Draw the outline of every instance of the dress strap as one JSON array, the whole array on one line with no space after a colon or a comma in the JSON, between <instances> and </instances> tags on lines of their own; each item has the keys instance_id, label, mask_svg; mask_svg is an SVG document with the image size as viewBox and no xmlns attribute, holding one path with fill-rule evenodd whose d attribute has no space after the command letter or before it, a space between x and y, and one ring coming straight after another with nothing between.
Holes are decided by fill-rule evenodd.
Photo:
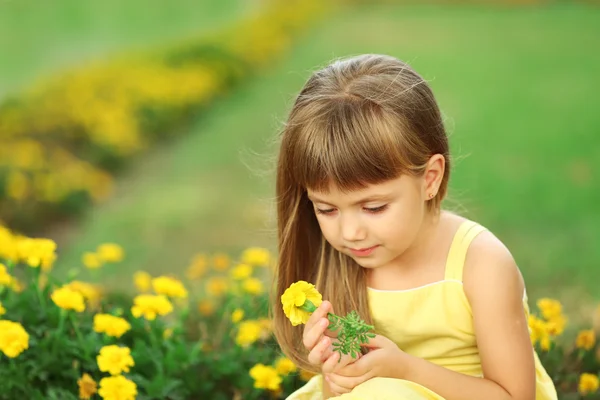
<instances>
[{"instance_id":1,"label":"dress strap","mask_svg":"<svg viewBox=\"0 0 600 400\"><path fill-rule=\"evenodd\" d=\"M467 252L470 245L474 238L480 233L486 230L485 228L475 222L467 220L460 225L453 239L447 258L445 270L445 280L457 280L462 282L463 274L463 270Z\"/></svg>"}]
</instances>

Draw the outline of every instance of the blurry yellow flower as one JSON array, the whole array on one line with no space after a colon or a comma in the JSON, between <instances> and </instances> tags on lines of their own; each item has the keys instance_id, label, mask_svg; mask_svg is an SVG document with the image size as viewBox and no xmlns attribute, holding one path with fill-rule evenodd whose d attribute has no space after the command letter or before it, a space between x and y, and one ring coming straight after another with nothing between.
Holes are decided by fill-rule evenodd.
<instances>
[{"instance_id":1,"label":"blurry yellow flower","mask_svg":"<svg viewBox=\"0 0 600 400\"><path fill-rule=\"evenodd\" d=\"M78 312L81 312L85 310L84 298L82 294L66 286L55 290L54 291L51 296L52 301L59 307L66 310L74 310Z\"/></svg>"},{"instance_id":2,"label":"blurry yellow flower","mask_svg":"<svg viewBox=\"0 0 600 400\"><path fill-rule=\"evenodd\" d=\"M304 281L298 281L288 287L281 297L284 313L294 326L307 323L312 311L307 311L307 309L317 308L322 302L322 296L316 289L314 285Z\"/></svg>"},{"instance_id":3,"label":"blurry yellow flower","mask_svg":"<svg viewBox=\"0 0 600 400\"><path fill-rule=\"evenodd\" d=\"M125 319L108 314L96 314L94 317L94 331L101 333L105 333L109 336L120 338L123 334L131 329L131 325Z\"/></svg>"},{"instance_id":4,"label":"blurry yellow flower","mask_svg":"<svg viewBox=\"0 0 600 400\"><path fill-rule=\"evenodd\" d=\"M240 264L233 268L230 272L230 274L233 279L238 280L242 280L250 277L252 273L252 267L246 264Z\"/></svg>"},{"instance_id":5,"label":"blurry yellow flower","mask_svg":"<svg viewBox=\"0 0 600 400\"><path fill-rule=\"evenodd\" d=\"M191 280L195 280L200 278L204 276L207 270L208 262L206 255L202 254L197 254L193 259L191 263L186 272L187 278Z\"/></svg>"},{"instance_id":6,"label":"blurry yellow flower","mask_svg":"<svg viewBox=\"0 0 600 400\"><path fill-rule=\"evenodd\" d=\"M100 387L98 394L105 400L135 400L137 393L137 387L135 383L127 379L123 375L104 378L100 381Z\"/></svg>"},{"instance_id":7,"label":"blurry yellow flower","mask_svg":"<svg viewBox=\"0 0 600 400\"><path fill-rule=\"evenodd\" d=\"M83 400L89 400L97 391L97 384L88 373L84 373L82 377L78 380L79 392L79 398Z\"/></svg>"},{"instance_id":8,"label":"blurry yellow flower","mask_svg":"<svg viewBox=\"0 0 600 400\"><path fill-rule=\"evenodd\" d=\"M0 316L4 315L6 313L6 309L3 307L1 301L0 304Z\"/></svg>"},{"instance_id":9,"label":"blurry yellow flower","mask_svg":"<svg viewBox=\"0 0 600 400\"><path fill-rule=\"evenodd\" d=\"M547 325L549 334L553 336L557 336L561 335L564 331L567 321L566 317L563 315L557 315L548 320L547 321Z\"/></svg>"},{"instance_id":10,"label":"blurry yellow flower","mask_svg":"<svg viewBox=\"0 0 600 400\"><path fill-rule=\"evenodd\" d=\"M249 372L250 376L254 379L254 388L261 389L267 389L273 391L279 390L281 385L282 379L274 368L270 366L266 366L260 363L253 366Z\"/></svg>"},{"instance_id":11,"label":"blurry yellow flower","mask_svg":"<svg viewBox=\"0 0 600 400\"><path fill-rule=\"evenodd\" d=\"M17 279L16 277L12 277L12 280L9 287L15 292L19 293L23 291L24 290L24 286L22 282Z\"/></svg>"},{"instance_id":12,"label":"blurry yellow flower","mask_svg":"<svg viewBox=\"0 0 600 400\"><path fill-rule=\"evenodd\" d=\"M157 294L161 294L165 295L169 297L186 298L188 296L188 292L180 281L176 279L166 276L160 276L152 280L152 286L154 290Z\"/></svg>"},{"instance_id":13,"label":"blurry yellow flower","mask_svg":"<svg viewBox=\"0 0 600 400\"><path fill-rule=\"evenodd\" d=\"M242 285L243 290L250 294L254 295L258 295L264 292L262 281L259 279L254 277L250 277L250 278L245 279Z\"/></svg>"},{"instance_id":14,"label":"blurry yellow flower","mask_svg":"<svg viewBox=\"0 0 600 400\"><path fill-rule=\"evenodd\" d=\"M209 295L217 297L222 295L227 292L228 288L228 282L225 278L221 277L214 277L209 279L206 285L206 290Z\"/></svg>"},{"instance_id":15,"label":"blurry yellow flower","mask_svg":"<svg viewBox=\"0 0 600 400\"><path fill-rule=\"evenodd\" d=\"M576 342L576 347L580 349L589 350L594 347L596 339L594 330L584 330L580 331L577 337Z\"/></svg>"},{"instance_id":16,"label":"blurry yellow flower","mask_svg":"<svg viewBox=\"0 0 600 400\"><path fill-rule=\"evenodd\" d=\"M262 329L261 324L257 321L244 321L239 324L238 335L237 333L236 342L239 346L246 347L250 345L259 339L261 335Z\"/></svg>"},{"instance_id":17,"label":"blurry yellow flower","mask_svg":"<svg viewBox=\"0 0 600 400\"><path fill-rule=\"evenodd\" d=\"M547 335L540 338L540 348L544 351L549 351L551 347L552 341L550 337L550 336Z\"/></svg>"},{"instance_id":18,"label":"blurry yellow flower","mask_svg":"<svg viewBox=\"0 0 600 400\"><path fill-rule=\"evenodd\" d=\"M100 244L97 249L97 253L99 258L102 262L107 262L114 263L122 261L124 257L124 252L121 246L117 244L111 243Z\"/></svg>"},{"instance_id":19,"label":"blurry yellow flower","mask_svg":"<svg viewBox=\"0 0 600 400\"><path fill-rule=\"evenodd\" d=\"M542 298L537 301L537 305L541 312L543 317L547 320L560 316L562 313L562 306L560 302L554 299L546 298Z\"/></svg>"},{"instance_id":20,"label":"blurry yellow flower","mask_svg":"<svg viewBox=\"0 0 600 400\"><path fill-rule=\"evenodd\" d=\"M173 311L173 307L168 298L163 295L154 295L144 294L134 297L134 306L130 309L134 317L138 318L143 315L146 320L154 320L158 314L159 315L163 316Z\"/></svg>"},{"instance_id":21,"label":"blurry yellow flower","mask_svg":"<svg viewBox=\"0 0 600 400\"><path fill-rule=\"evenodd\" d=\"M10 260L17 261L18 257L18 239L12 234L10 230L0 224L0 258L4 258Z\"/></svg>"},{"instance_id":22,"label":"blurry yellow flower","mask_svg":"<svg viewBox=\"0 0 600 400\"><path fill-rule=\"evenodd\" d=\"M131 366L132 368L135 364L128 347L122 347L115 345L109 345L101 348L98 356L97 357L97 361L100 371L104 372L108 372L112 375L118 375L124 372L129 372Z\"/></svg>"},{"instance_id":23,"label":"blurry yellow flower","mask_svg":"<svg viewBox=\"0 0 600 400\"><path fill-rule=\"evenodd\" d=\"M23 238L17 242L18 254L19 258L27 263L30 267L36 267L40 266L45 272L51 269L56 258L56 243L50 239Z\"/></svg>"},{"instance_id":24,"label":"blurry yellow flower","mask_svg":"<svg viewBox=\"0 0 600 400\"><path fill-rule=\"evenodd\" d=\"M198 304L198 309L201 314L205 316L211 316L215 311L215 306L213 302L210 300L206 299L201 301Z\"/></svg>"},{"instance_id":25,"label":"blurry yellow flower","mask_svg":"<svg viewBox=\"0 0 600 400\"><path fill-rule=\"evenodd\" d=\"M7 357L14 358L18 356L22 352L29 347L29 336L20 323L6 320L0 320L0 349Z\"/></svg>"},{"instance_id":26,"label":"blurry yellow flower","mask_svg":"<svg viewBox=\"0 0 600 400\"><path fill-rule=\"evenodd\" d=\"M247 249L243 252L241 257L241 261L252 266L268 266L270 259L270 253L268 249L256 247L252 247Z\"/></svg>"},{"instance_id":27,"label":"blurry yellow flower","mask_svg":"<svg viewBox=\"0 0 600 400\"><path fill-rule=\"evenodd\" d=\"M234 323L236 323L242 320L244 316L244 311L241 309L238 309L234 310L231 316L231 321Z\"/></svg>"},{"instance_id":28,"label":"blurry yellow flower","mask_svg":"<svg viewBox=\"0 0 600 400\"><path fill-rule=\"evenodd\" d=\"M10 285L12 281L12 277L11 276L8 272L6 267L4 264L0 263L0 286L6 286Z\"/></svg>"},{"instance_id":29,"label":"blurry yellow flower","mask_svg":"<svg viewBox=\"0 0 600 400\"><path fill-rule=\"evenodd\" d=\"M93 304L97 304L100 299L101 295L101 290L98 286L88 283L80 281L74 280L76 281L72 281L64 286L67 287L82 294L84 298Z\"/></svg>"},{"instance_id":30,"label":"blurry yellow flower","mask_svg":"<svg viewBox=\"0 0 600 400\"><path fill-rule=\"evenodd\" d=\"M228 255L223 253L218 253L213 256L212 260L213 268L218 271L224 271L228 268L230 263L230 259Z\"/></svg>"},{"instance_id":31,"label":"blurry yellow flower","mask_svg":"<svg viewBox=\"0 0 600 400\"><path fill-rule=\"evenodd\" d=\"M289 375L291 373L296 372L297 368L295 364L289 359L286 357L281 357L276 361L275 368L278 374L282 375L283 376Z\"/></svg>"},{"instance_id":32,"label":"blurry yellow flower","mask_svg":"<svg viewBox=\"0 0 600 400\"><path fill-rule=\"evenodd\" d=\"M82 256L82 261L85 267L89 269L97 269L101 267L102 265L102 261L97 253L87 252Z\"/></svg>"},{"instance_id":33,"label":"blurry yellow flower","mask_svg":"<svg viewBox=\"0 0 600 400\"><path fill-rule=\"evenodd\" d=\"M594 393L598 390L599 386L599 380L597 376L593 374L588 373L584 373L580 375L578 389L581 395L585 395Z\"/></svg>"},{"instance_id":34,"label":"blurry yellow flower","mask_svg":"<svg viewBox=\"0 0 600 400\"><path fill-rule=\"evenodd\" d=\"M150 274L144 271L138 271L134 273L134 284L139 291L142 292L148 292L151 286L151 282L152 278Z\"/></svg>"}]
</instances>

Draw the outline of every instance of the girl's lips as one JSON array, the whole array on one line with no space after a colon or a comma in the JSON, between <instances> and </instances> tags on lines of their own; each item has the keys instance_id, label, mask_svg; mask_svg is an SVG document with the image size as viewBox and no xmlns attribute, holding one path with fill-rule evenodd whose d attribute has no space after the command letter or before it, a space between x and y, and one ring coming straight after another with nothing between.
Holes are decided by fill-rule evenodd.
<instances>
[{"instance_id":1,"label":"girl's lips","mask_svg":"<svg viewBox=\"0 0 600 400\"><path fill-rule=\"evenodd\" d=\"M367 248L359 249L353 249L351 248L349 249L355 256L362 257L368 256L373 253L373 252L378 246L378 245Z\"/></svg>"}]
</instances>

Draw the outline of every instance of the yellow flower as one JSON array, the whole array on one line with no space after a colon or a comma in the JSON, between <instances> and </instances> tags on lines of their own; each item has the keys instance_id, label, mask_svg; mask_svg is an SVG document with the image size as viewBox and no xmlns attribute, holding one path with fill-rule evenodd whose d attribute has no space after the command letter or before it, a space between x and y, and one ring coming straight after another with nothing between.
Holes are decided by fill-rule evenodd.
<instances>
[{"instance_id":1,"label":"yellow flower","mask_svg":"<svg viewBox=\"0 0 600 400\"><path fill-rule=\"evenodd\" d=\"M206 287L207 293L213 296L217 297L222 295L227 292L228 288L228 282L225 278L221 277L214 277L207 282Z\"/></svg>"},{"instance_id":2,"label":"yellow flower","mask_svg":"<svg viewBox=\"0 0 600 400\"><path fill-rule=\"evenodd\" d=\"M135 400L137 393L137 387L135 383L127 379L121 375L104 378L100 381L100 389L98 393L104 400Z\"/></svg>"},{"instance_id":3,"label":"yellow flower","mask_svg":"<svg viewBox=\"0 0 600 400\"><path fill-rule=\"evenodd\" d=\"M262 332L262 328L261 324L257 321L244 321L239 324L238 335L237 333L236 342L239 346L246 347L250 345L260 338Z\"/></svg>"},{"instance_id":4,"label":"yellow flower","mask_svg":"<svg viewBox=\"0 0 600 400\"><path fill-rule=\"evenodd\" d=\"M134 275L133 280L134 278L134 284L136 287L140 292L148 292L151 286L151 282L152 278L150 274L144 271L137 271Z\"/></svg>"},{"instance_id":5,"label":"yellow flower","mask_svg":"<svg viewBox=\"0 0 600 400\"><path fill-rule=\"evenodd\" d=\"M235 268L231 270L230 274L233 279L238 280L242 280L250 277L252 273L252 267L246 264L240 264L235 267Z\"/></svg>"},{"instance_id":6,"label":"yellow flower","mask_svg":"<svg viewBox=\"0 0 600 400\"><path fill-rule=\"evenodd\" d=\"M257 278L253 277L251 277L243 281L242 288L248 293L254 295L258 295L262 293L264 289L263 288L263 284L261 280Z\"/></svg>"},{"instance_id":7,"label":"yellow flower","mask_svg":"<svg viewBox=\"0 0 600 400\"><path fill-rule=\"evenodd\" d=\"M52 301L59 307L66 310L74 310L78 312L83 312L85 309L84 297L81 293L70 288L66 286L55 290L54 291L51 296Z\"/></svg>"},{"instance_id":8,"label":"yellow flower","mask_svg":"<svg viewBox=\"0 0 600 400\"><path fill-rule=\"evenodd\" d=\"M234 323L236 323L242 320L244 316L244 311L240 309L235 309L237 310L234 310L231 316L231 321Z\"/></svg>"},{"instance_id":9,"label":"yellow flower","mask_svg":"<svg viewBox=\"0 0 600 400\"><path fill-rule=\"evenodd\" d=\"M109 345L101 348L98 356L97 357L97 361L100 371L104 372L108 372L112 375L118 375L124 372L129 372L131 367L135 365L133 358L131 356L129 347L122 347L115 345Z\"/></svg>"},{"instance_id":10,"label":"yellow flower","mask_svg":"<svg viewBox=\"0 0 600 400\"><path fill-rule=\"evenodd\" d=\"M547 320L548 331L550 335L554 336L558 336L562 334L564 331L566 324L567 320L565 316L563 315L557 315Z\"/></svg>"},{"instance_id":11,"label":"yellow flower","mask_svg":"<svg viewBox=\"0 0 600 400\"><path fill-rule=\"evenodd\" d=\"M224 271L229 267L230 261L229 256L226 254L222 253L218 253L214 255L212 260L213 268L218 271Z\"/></svg>"},{"instance_id":12,"label":"yellow flower","mask_svg":"<svg viewBox=\"0 0 600 400\"><path fill-rule=\"evenodd\" d=\"M102 265L102 261L97 253L87 252L82 256L82 262L86 268L91 269L97 269L101 267Z\"/></svg>"},{"instance_id":13,"label":"yellow flower","mask_svg":"<svg viewBox=\"0 0 600 400\"><path fill-rule=\"evenodd\" d=\"M109 336L120 338L123 334L131 329L131 326L125 319L108 314L96 314L94 317L94 330L99 333L105 333Z\"/></svg>"},{"instance_id":14,"label":"yellow flower","mask_svg":"<svg viewBox=\"0 0 600 400\"><path fill-rule=\"evenodd\" d=\"M544 351L549 351L551 347L552 341L550 337L551 336L545 335L547 336L543 336L540 340L540 348Z\"/></svg>"},{"instance_id":15,"label":"yellow flower","mask_svg":"<svg viewBox=\"0 0 600 400\"><path fill-rule=\"evenodd\" d=\"M0 349L7 357L14 358L18 356L22 352L29 347L29 336L20 323L6 320L0 320Z\"/></svg>"},{"instance_id":16,"label":"yellow flower","mask_svg":"<svg viewBox=\"0 0 600 400\"><path fill-rule=\"evenodd\" d=\"M205 316L211 316L215 311L215 306L213 302L210 300L206 299L201 301L198 304L198 309L201 314Z\"/></svg>"},{"instance_id":17,"label":"yellow flower","mask_svg":"<svg viewBox=\"0 0 600 400\"><path fill-rule=\"evenodd\" d=\"M294 326L306 323L312 313L301 307L312 305L315 309L322 303L322 296L316 289L314 285L304 281L299 281L294 283L285 291L281 297L284 313Z\"/></svg>"},{"instance_id":18,"label":"yellow flower","mask_svg":"<svg viewBox=\"0 0 600 400\"><path fill-rule=\"evenodd\" d=\"M554 299L546 298L542 298L537 301L537 305L541 312L543 317L547 320L560 316L562 313L562 306L560 302Z\"/></svg>"},{"instance_id":19,"label":"yellow flower","mask_svg":"<svg viewBox=\"0 0 600 400\"><path fill-rule=\"evenodd\" d=\"M1 301L0 304L0 316L4 315L6 313L6 309L3 307Z\"/></svg>"},{"instance_id":20,"label":"yellow flower","mask_svg":"<svg viewBox=\"0 0 600 400\"><path fill-rule=\"evenodd\" d=\"M124 257L124 252L121 246L117 244L111 243L105 243L98 246L97 251L98 256L101 261L106 262L114 263L122 261Z\"/></svg>"},{"instance_id":21,"label":"yellow flower","mask_svg":"<svg viewBox=\"0 0 600 400\"><path fill-rule=\"evenodd\" d=\"M270 254L269 250L262 248L256 247L246 248L242 254L241 258L242 262L254 266L268 266L270 259Z\"/></svg>"},{"instance_id":22,"label":"yellow flower","mask_svg":"<svg viewBox=\"0 0 600 400\"><path fill-rule=\"evenodd\" d=\"M12 234L10 230L0 225L0 258L4 258L10 260L16 261L18 258L18 253L17 238Z\"/></svg>"},{"instance_id":23,"label":"yellow flower","mask_svg":"<svg viewBox=\"0 0 600 400\"><path fill-rule=\"evenodd\" d=\"M83 295L84 299L88 300L92 304L96 304L100 301L101 293L100 287L96 286L92 284L80 281L75 280L70 282L65 286Z\"/></svg>"},{"instance_id":24,"label":"yellow flower","mask_svg":"<svg viewBox=\"0 0 600 400\"><path fill-rule=\"evenodd\" d=\"M160 276L152 280L152 286L154 290L157 294L161 294L165 295L169 297L186 298L188 296L188 292L180 281L176 279L166 276Z\"/></svg>"},{"instance_id":25,"label":"yellow flower","mask_svg":"<svg viewBox=\"0 0 600 400\"><path fill-rule=\"evenodd\" d=\"M204 276L206 272L208 263L206 255L202 254L197 254L193 259L191 263L186 272L186 276L191 280L195 280L200 278Z\"/></svg>"},{"instance_id":26,"label":"yellow flower","mask_svg":"<svg viewBox=\"0 0 600 400\"><path fill-rule=\"evenodd\" d=\"M285 376L296 371L297 369L296 365L289 359L286 357L282 357L276 361L275 368L278 374Z\"/></svg>"},{"instance_id":27,"label":"yellow flower","mask_svg":"<svg viewBox=\"0 0 600 400\"><path fill-rule=\"evenodd\" d=\"M254 388L261 389L267 389L273 391L279 390L281 385L282 379L274 368L270 366L266 366L260 363L253 366L249 372L250 376L254 379Z\"/></svg>"},{"instance_id":28,"label":"yellow flower","mask_svg":"<svg viewBox=\"0 0 600 400\"><path fill-rule=\"evenodd\" d=\"M593 374L588 373L584 373L580 375L578 388L580 393L584 396L588 394L594 393L598 390L599 386L599 380L597 376Z\"/></svg>"},{"instance_id":29,"label":"yellow flower","mask_svg":"<svg viewBox=\"0 0 600 400\"><path fill-rule=\"evenodd\" d=\"M6 267L4 264L0 263L0 286L6 286L10 285L12 281L12 277L11 276L8 272Z\"/></svg>"},{"instance_id":30,"label":"yellow flower","mask_svg":"<svg viewBox=\"0 0 600 400\"><path fill-rule=\"evenodd\" d=\"M97 386L96 382L92 379L90 375L85 372L82 377L77 381L79 388L79 398L83 400L89 400L97 391Z\"/></svg>"},{"instance_id":31,"label":"yellow flower","mask_svg":"<svg viewBox=\"0 0 600 400\"><path fill-rule=\"evenodd\" d=\"M158 314L159 315L163 316L173 311L173 307L168 298L163 295L155 295L144 294L134 297L134 306L130 309L134 317L138 318L143 315L146 320L154 320Z\"/></svg>"},{"instance_id":32,"label":"yellow flower","mask_svg":"<svg viewBox=\"0 0 600 400\"><path fill-rule=\"evenodd\" d=\"M596 339L594 330L584 330L580 331L577 337L576 342L576 347L580 349L589 350L594 347Z\"/></svg>"},{"instance_id":33,"label":"yellow flower","mask_svg":"<svg viewBox=\"0 0 600 400\"><path fill-rule=\"evenodd\" d=\"M17 242L18 255L20 259L24 261L30 266L36 268L39 266L45 271L50 270L56 258L55 249L56 251L56 243L50 239L23 238Z\"/></svg>"}]
</instances>

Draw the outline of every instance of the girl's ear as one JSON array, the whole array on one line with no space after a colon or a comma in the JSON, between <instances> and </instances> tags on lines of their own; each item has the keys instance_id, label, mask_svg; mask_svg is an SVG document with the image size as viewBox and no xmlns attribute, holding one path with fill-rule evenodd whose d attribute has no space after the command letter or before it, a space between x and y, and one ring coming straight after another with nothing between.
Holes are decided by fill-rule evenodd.
<instances>
[{"instance_id":1,"label":"girl's ear","mask_svg":"<svg viewBox=\"0 0 600 400\"><path fill-rule=\"evenodd\" d=\"M435 154L428 160L424 175L424 198L430 199L436 196L443 179L445 170L445 159L443 155L439 154Z\"/></svg>"}]
</instances>

